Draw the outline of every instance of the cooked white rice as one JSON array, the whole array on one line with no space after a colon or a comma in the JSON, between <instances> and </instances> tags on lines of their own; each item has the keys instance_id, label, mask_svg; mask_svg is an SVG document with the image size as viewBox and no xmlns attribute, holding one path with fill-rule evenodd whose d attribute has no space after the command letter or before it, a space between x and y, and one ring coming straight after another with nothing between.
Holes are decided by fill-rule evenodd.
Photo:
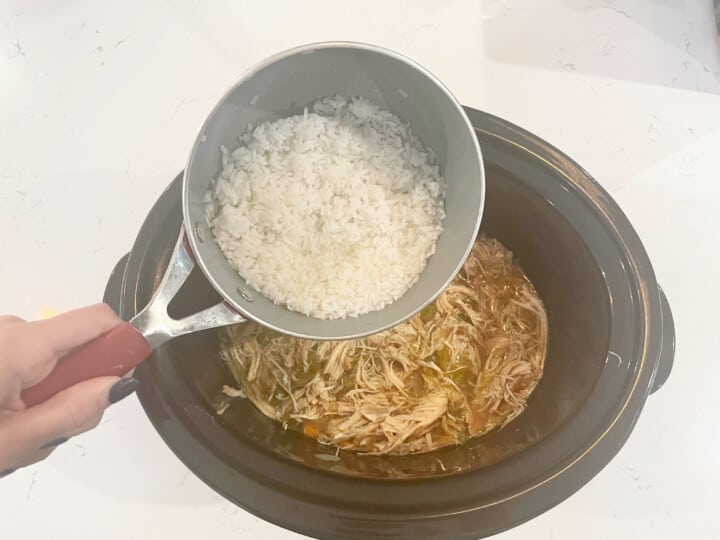
<instances>
[{"instance_id":1,"label":"cooked white rice","mask_svg":"<svg viewBox=\"0 0 720 540\"><path fill-rule=\"evenodd\" d=\"M223 170L208 195L207 219L222 252L248 284L276 303L312 317L330 319L356 316L380 309L402 296L417 280L433 252L442 229L444 186L431 149L424 149L407 124L364 98L337 97L321 99L303 114L261 124L241 137L241 146L231 153L222 147Z\"/></svg>"}]
</instances>

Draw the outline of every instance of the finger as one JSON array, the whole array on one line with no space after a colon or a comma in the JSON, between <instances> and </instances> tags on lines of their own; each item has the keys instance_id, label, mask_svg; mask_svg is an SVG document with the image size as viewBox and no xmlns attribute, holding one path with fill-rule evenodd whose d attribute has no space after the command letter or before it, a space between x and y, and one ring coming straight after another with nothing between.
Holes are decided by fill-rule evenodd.
<instances>
[{"instance_id":1,"label":"finger","mask_svg":"<svg viewBox=\"0 0 720 540\"><path fill-rule=\"evenodd\" d=\"M14 467L16 469L29 466L45 459L55 450L55 446L50 448L45 448L39 449L24 456L23 457L20 462L16 463Z\"/></svg>"},{"instance_id":2,"label":"finger","mask_svg":"<svg viewBox=\"0 0 720 540\"><path fill-rule=\"evenodd\" d=\"M12 315L0 315L0 326L6 326L19 323L26 322L22 318Z\"/></svg>"},{"instance_id":3,"label":"finger","mask_svg":"<svg viewBox=\"0 0 720 540\"><path fill-rule=\"evenodd\" d=\"M75 348L102 335L123 322L106 304L99 304L67 312L49 319L25 323L12 330L13 334L9 344L13 368L21 383L21 388L28 388L38 383L50 374L55 367L58 358Z\"/></svg>"},{"instance_id":4,"label":"finger","mask_svg":"<svg viewBox=\"0 0 720 540\"><path fill-rule=\"evenodd\" d=\"M41 364L44 354L42 350L33 343L24 343L20 335L25 324L22 318L11 315L2 315L0 321L0 414L4 409L16 410L18 404L23 409L23 403L17 403L22 386L24 369L18 366L17 360L19 353L23 352L28 365L33 365L39 360Z\"/></svg>"},{"instance_id":5,"label":"finger","mask_svg":"<svg viewBox=\"0 0 720 540\"><path fill-rule=\"evenodd\" d=\"M30 454L23 456L22 460L16 463L11 467L0 471L0 479L13 473L22 468L32 465L45 459L56 449L54 448L40 449Z\"/></svg>"},{"instance_id":6,"label":"finger","mask_svg":"<svg viewBox=\"0 0 720 540\"><path fill-rule=\"evenodd\" d=\"M71 349L86 343L108 332L123 322L107 304L96 304L67 312L48 319L27 323L27 332L41 337L47 346L51 348L56 355L62 355Z\"/></svg>"},{"instance_id":7,"label":"finger","mask_svg":"<svg viewBox=\"0 0 720 540\"><path fill-rule=\"evenodd\" d=\"M13 466L51 441L76 435L94 427L98 424L104 411L110 402L109 397L110 388L121 379L115 377L101 377L85 381L64 390L37 406L0 418L0 470Z\"/></svg>"}]
</instances>

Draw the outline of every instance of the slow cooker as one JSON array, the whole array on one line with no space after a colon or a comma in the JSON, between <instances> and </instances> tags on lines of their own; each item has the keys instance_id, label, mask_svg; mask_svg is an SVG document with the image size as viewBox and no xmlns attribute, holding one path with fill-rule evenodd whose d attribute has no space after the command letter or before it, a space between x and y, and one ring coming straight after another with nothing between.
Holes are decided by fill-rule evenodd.
<instances>
[{"instance_id":1,"label":"slow cooker","mask_svg":"<svg viewBox=\"0 0 720 540\"><path fill-rule=\"evenodd\" d=\"M218 355L218 331L207 331L175 339L161 347L135 373L141 381L140 401L151 421L170 448L199 478L235 504L270 522L317 538L348 539L388 538L482 538L524 522L564 500L590 480L611 460L629 436L648 396L662 385L670 373L674 352L674 330L671 312L640 239L616 203L588 173L556 148L511 123L474 109L466 109L484 154L487 192L481 232L497 239L511 250L546 304L549 322L549 343L544 375L522 414L504 428L458 446L413 456L368 456L327 448L266 418L246 400L236 398L222 415L218 414L222 385L235 383ZM104 298L127 320L147 303L162 276L182 223L181 174L170 184L149 213L130 252L117 265L108 283ZM192 274L168 310L176 319L219 301L214 290L199 272Z\"/></svg>"}]
</instances>

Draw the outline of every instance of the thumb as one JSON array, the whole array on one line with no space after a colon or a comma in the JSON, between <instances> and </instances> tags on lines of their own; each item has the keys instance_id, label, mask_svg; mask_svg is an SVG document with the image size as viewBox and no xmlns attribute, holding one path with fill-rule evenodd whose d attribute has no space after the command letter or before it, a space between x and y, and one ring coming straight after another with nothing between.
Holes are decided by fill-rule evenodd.
<instances>
[{"instance_id":1,"label":"thumb","mask_svg":"<svg viewBox=\"0 0 720 540\"><path fill-rule=\"evenodd\" d=\"M19 462L26 454L31 453L53 441L73 436L95 427L99 422L104 411L110 403L118 400L135 390L138 383L137 379L120 379L116 377L99 377L79 383L64 390L42 403L25 410L0 418L0 439L3 443L0 452L0 470ZM122 386L120 394L114 390Z\"/></svg>"}]
</instances>

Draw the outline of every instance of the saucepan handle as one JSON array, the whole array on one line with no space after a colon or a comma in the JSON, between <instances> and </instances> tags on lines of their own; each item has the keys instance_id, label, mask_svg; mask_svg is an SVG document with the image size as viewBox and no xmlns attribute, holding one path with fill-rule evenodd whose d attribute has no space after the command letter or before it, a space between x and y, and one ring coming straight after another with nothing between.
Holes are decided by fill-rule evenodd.
<instances>
[{"instance_id":1,"label":"saucepan handle","mask_svg":"<svg viewBox=\"0 0 720 540\"><path fill-rule=\"evenodd\" d=\"M151 354L152 348L143 335L128 323L124 323L109 332L73 351L61 359L55 369L40 383L23 391L21 397L27 407L43 402L57 393L75 384L95 377L112 375L121 376L139 364Z\"/></svg>"},{"instance_id":2,"label":"saucepan handle","mask_svg":"<svg viewBox=\"0 0 720 540\"><path fill-rule=\"evenodd\" d=\"M673 317L668 300L663 290L659 287L659 292L661 304L662 326L662 343L658 365L650 392L653 393L660 389L668 378L673 367L675 351L675 330Z\"/></svg>"},{"instance_id":3,"label":"saucepan handle","mask_svg":"<svg viewBox=\"0 0 720 540\"><path fill-rule=\"evenodd\" d=\"M171 338L198 331L246 322L245 318L223 302L179 320L174 319L167 313L168 306L180 289L195 266L194 260L185 240L185 232L182 228L164 275L147 306L136 315L129 323L125 323L62 358L54 370L39 384L22 392L21 397L28 407L44 401L56 393L74 384L94 377L112 375L122 376L149 356L153 350Z\"/></svg>"}]
</instances>

